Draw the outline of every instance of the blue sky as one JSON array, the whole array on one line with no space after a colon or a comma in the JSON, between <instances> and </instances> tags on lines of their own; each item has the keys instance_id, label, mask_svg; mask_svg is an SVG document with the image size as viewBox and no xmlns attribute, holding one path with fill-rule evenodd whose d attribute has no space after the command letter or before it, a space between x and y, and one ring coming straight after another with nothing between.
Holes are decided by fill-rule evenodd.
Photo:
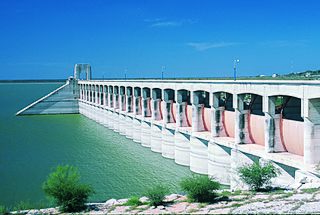
<instances>
[{"instance_id":1,"label":"blue sky","mask_svg":"<svg viewBox=\"0 0 320 215\"><path fill-rule=\"evenodd\" d=\"M0 60L1 66L0 79L41 79L64 78L72 75L74 63L91 63L93 70L93 77L122 78L126 72L128 77L161 77L161 66L166 65L165 77L232 77L234 59L240 59L238 75L252 75L295 72L300 71L320 69L320 1L300 0L239 1L225 0L148 0L142 1L100 0L0 0Z\"/></svg>"}]
</instances>

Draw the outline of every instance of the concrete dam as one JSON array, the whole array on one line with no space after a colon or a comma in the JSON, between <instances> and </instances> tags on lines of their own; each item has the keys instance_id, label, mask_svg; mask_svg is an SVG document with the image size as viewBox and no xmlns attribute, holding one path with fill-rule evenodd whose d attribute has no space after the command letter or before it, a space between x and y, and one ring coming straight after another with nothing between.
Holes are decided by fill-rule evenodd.
<instances>
[{"instance_id":1,"label":"concrete dam","mask_svg":"<svg viewBox=\"0 0 320 215\"><path fill-rule=\"evenodd\" d=\"M239 189L246 188L239 179L237 169L241 166L255 162L271 162L278 168L281 174L272 183L279 186L287 186L299 183L320 183L320 179L318 167L320 160L320 81L271 81L183 80L91 80L91 67L85 64L77 64L75 68L74 77L69 79L64 86L18 112L18 115L30 114L79 113L115 131L165 157L173 160L178 164L190 167L192 172L210 175L223 184L230 185L232 189ZM82 71L86 71L86 80L79 80ZM55 105L43 105L52 99L56 100Z\"/></svg>"}]
</instances>

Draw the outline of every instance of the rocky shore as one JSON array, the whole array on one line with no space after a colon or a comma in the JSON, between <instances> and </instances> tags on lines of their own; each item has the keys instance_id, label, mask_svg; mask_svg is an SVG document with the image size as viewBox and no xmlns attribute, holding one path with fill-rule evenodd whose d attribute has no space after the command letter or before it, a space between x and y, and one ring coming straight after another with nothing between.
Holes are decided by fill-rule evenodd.
<instances>
[{"instance_id":1,"label":"rocky shore","mask_svg":"<svg viewBox=\"0 0 320 215\"><path fill-rule=\"evenodd\" d=\"M88 204L88 209L78 214L187 214L241 214L272 213L290 213L301 214L320 213L320 189L309 188L311 189L302 189L297 191L289 190L278 190L271 192L250 192L246 191L230 193L228 192L224 192L224 197L219 198L215 203L208 204L206 203L195 203L189 202L186 196L177 194L173 194L166 196L163 204L156 207L148 205L148 199L145 197L141 197L140 200L143 204L139 206L124 206L128 199L111 199L103 203L92 203ZM48 209L17 211L11 214L25 214L29 215L46 214L60 214L57 208L46 208Z\"/></svg>"}]
</instances>

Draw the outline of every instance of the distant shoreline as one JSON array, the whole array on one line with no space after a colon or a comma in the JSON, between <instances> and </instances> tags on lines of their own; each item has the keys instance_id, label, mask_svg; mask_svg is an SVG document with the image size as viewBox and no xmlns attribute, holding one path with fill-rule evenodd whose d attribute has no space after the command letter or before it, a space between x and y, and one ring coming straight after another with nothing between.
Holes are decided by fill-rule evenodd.
<instances>
[{"instance_id":1,"label":"distant shoreline","mask_svg":"<svg viewBox=\"0 0 320 215\"><path fill-rule=\"evenodd\" d=\"M29 79L31 80L0 80L0 83L49 83L47 82L51 83L55 83L60 82L58 83L64 82L67 80L65 79L47 79L39 80L35 80Z\"/></svg>"}]
</instances>

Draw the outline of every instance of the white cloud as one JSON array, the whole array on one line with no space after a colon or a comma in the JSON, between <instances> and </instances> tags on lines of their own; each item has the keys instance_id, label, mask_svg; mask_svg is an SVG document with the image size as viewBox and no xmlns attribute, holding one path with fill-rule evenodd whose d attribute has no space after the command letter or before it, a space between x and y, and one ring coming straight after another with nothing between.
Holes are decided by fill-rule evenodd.
<instances>
[{"instance_id":1,"label":"white cloud","mask_svg":"<svg viewBox=\"0 0 320 215\"><path fill-rule=\"evenodd\" d=\"M148 23L149 23L149 27L161 28L162 27L177 27L181 26L185 24L194 24L198 22L198 20L189 19L175 20L169 20L165 18L156 18L152 19L145 19L144 21Z\"/></svg>"},{"instance_id":2,"label":"white cloud","mask_svg":"<svg viewBox=\"0 0 320 215\"><path fill-rule=\"evenodd\" d=\"M204 51L209 49L218 48L228 47L240 44L241 43L229 42L220 42L216 43L206 42L190 42L186 44L198 51Z\"/></svg>"},{"instance_id":3,"label":"white cloud","mask_svg":"<svg viewBox=\"0 0 320 215\"><path fill-rule=\"evenodd\" d=\"M166 19L164 18L155 18L151 19L144 19L144 22L152 23L157 22L163 21Z\"/></svg>"},{"instance_id":4,"label":"white cloud","mask_svg":"<svg viewBox=\"0 0 320 215\"><path fill-rule=\"evenodd\" d=\"M155 22L150 25L150 27L174 27L181 26L182 24L182 22L172 21L161 21L159 22Z\"/></svg>"}]
</instances>

